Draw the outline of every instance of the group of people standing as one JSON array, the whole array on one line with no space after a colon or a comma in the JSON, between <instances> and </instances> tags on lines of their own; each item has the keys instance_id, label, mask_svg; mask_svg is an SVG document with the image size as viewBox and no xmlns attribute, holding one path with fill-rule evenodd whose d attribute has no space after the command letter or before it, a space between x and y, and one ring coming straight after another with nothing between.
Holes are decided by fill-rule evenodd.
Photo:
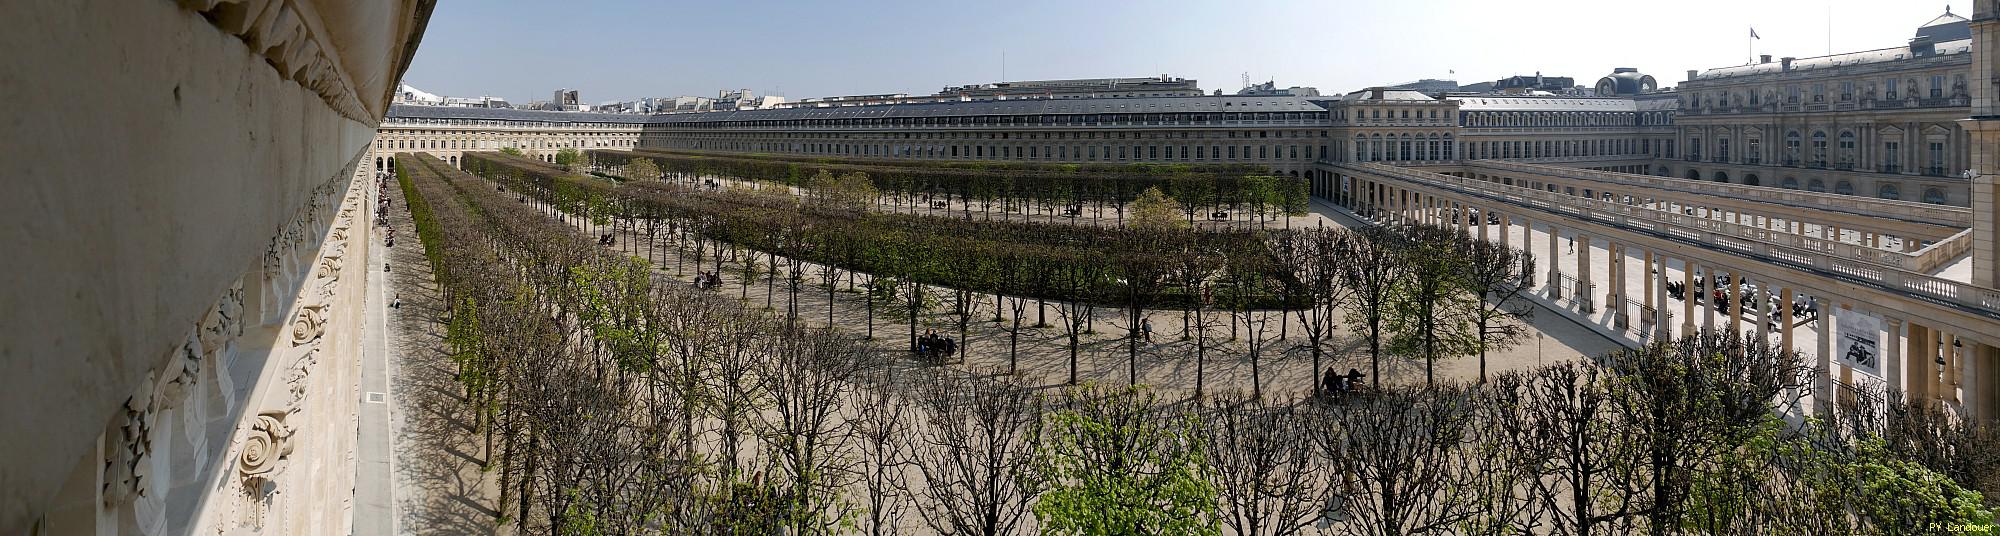
<instances>
[{"instance_id":1,"label":"group of people standing","mask_svg":"<svg viewBox=\"0 0 2000 536\"><path fill-rule=\"evenodd\" d=\"M718 286L722 284L722 280L718 273L707 271L698 271L694 284L696 288L704 290Z\"/></svg>"},{"instance_id":2,"label":"group of people standing","mask_svg":"<svg viewBox=\"0 0 2000 536\"><path fill-rule=\"evenodd\" d=\"M939 360L951 356L956 350L956 343L952 338L941 336L934 330L929 330L918 339L916 350L918 354L925 357Z\"/></svg>"},{"instance_id":3,"label":"group of people standing","mask_svg":"<svg viewBox=\"0 0 2000 536\"><path fill-rule=\"evenodd\" d=\"M1328 367L1323 374L1321 385L1324 392L1330 395L1338 396L1359 391L1364 385L1363 380L1366 375L1351 367L1346 374L1340 374L1335 367Z\"/></svg>"}]
</instances>

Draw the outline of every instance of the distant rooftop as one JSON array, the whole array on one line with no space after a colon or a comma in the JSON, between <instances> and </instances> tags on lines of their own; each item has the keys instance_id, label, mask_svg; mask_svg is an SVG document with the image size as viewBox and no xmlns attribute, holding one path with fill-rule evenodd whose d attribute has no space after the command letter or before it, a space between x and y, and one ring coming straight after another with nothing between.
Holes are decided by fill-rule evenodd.
<instances>
[{"instance_id":1,"label":"distant rooftop","mask_svg":"<svg viewBox=\"0 0 2000 536\"><path fill-rule=\"evenodd\" d=\"M515 121L531 121L553 123L620 123L637 124L645 121L648 116L636 114L619 114L590 112L527 110L496 108L391 105L386 116L385 122L397 119L461 119Z\"/></svg>"},{"instance_id":2,"label":"distant rooftop","mask_svg":"<svg viewBox=\"0 0 2000 536\"><path fill-rule=\"evenodd\" d=\"M648 124L725 121L974 116L999 115L1207 112L1322 112L1326 110L1302 97L1284 96L1181 96L1167 97L1056 99L907 103L827 108L791 108L690 113L656 114L647 119Z\"/></svg>"},{"instance_id":3,"label":"distant rooftop","mask_svg":"<svg viewBox=\"0 0 2000 536\"><path fill-rule=\"evenodd\" d=\"M1844 66L1891 62L1905 60L1920 55L1912 51L1926 41L1930 42L1932 52L1924 56L1946 56L1969 53L1971 44L1968 20L1951 12L1948 6L1946 12L1917 29L1912 45L1793 59L1790 65L1793 71L1822 69ZM1695 80L1709 80L1783 72L1784 66L1781 61L1708 69L1696 76Z\"/></svg>"}]
</instances>

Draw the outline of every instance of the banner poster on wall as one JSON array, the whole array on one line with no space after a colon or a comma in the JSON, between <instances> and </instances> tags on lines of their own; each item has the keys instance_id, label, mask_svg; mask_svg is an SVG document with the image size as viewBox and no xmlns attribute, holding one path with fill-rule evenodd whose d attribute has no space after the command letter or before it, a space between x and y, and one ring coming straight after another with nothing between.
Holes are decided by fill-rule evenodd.
<instances>
[{"instance_id":1,"label":"banner poster on wall","mask_svg":"<svg viewBox=\"0 0 2000 536\"><path fill-rule=\"evenodd\" d=\"M1837 330L1835 352L1839 358L1839 362L1860 372L1880 378L1884 376L1882 370L1881 325L1880 320L1876 317L1854 311L1841 311L1848 314L1836 315L1836 325Z\"/></svg>"}]
</instances>

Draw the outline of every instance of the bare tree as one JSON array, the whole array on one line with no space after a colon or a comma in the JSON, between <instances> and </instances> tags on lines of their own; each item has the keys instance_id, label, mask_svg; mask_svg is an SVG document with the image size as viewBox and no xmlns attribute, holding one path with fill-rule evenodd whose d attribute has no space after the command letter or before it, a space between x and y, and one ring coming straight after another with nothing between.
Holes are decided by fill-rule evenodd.
<instances>
[{"instance_id":1,"label":"bare tree","mask_svg":"<svg viewBox=\"0 0 2000 536\"><path fill-rule=\"evenodd\" d=\"M1425 388L1391 387L1348 398L1329 405L1320 415L1321 423L1313 428L1322 454L1329 459L1336 477L1331 494L1340 533L1376 535L1449 534L1479 510L1473 489L1459 482L1465 473L1462 463L1472 418L1471 393L1467 388L1448 382Z\"/></svg>"},{"instance_id":2,"label":"bare tree","mask_svg":"<svg viewBox=\"0 0 2000 536\"><path fill-rule=\"evenodd\" d=\"M764 419L760 432L776 469L772 474L778 485L787 487L786 527L794 534L831 534L846 517L840 492L852 478L848 463L853 454L851 413L843 411L850 398L861 363L860 348L841 335L827 330L789 329L773 339L763 369L754 373L766 377L769 409L758 414Z\"/></svg>"},{"instance_id":3,"label":"bare tree","mask_svg":"<svg viewBox=\"0 0 2000 536\"><path fill-rule=\"evenodd\" d=\"M1465 272L1459 281L1480 298L1471 304L1477 309L1471 311L1476 327L1479 364L1479 382L1487 382L1487 355L1490 350L1503 350L1513 346L1528 330L1524 322L1534 309L1522 300L1525 278L1534 273L1535 259L1530 253L1487 240L1467 240L1464 246L1466 257L1463 267Z\"/></svg>"},{"instance_id":4,"label":"bare tree","mask_svg":"<svg viewBox=\"0 0 2000 536\"><path fill-rule=\"evenodd\" d=\"M1345 260L1339 257L1339 233L1324 229L1310 229L1279 234L1274 248L1279 260L1297 280L1287 286L1287 294L1294 297L1288 304L1305 333L1306 341L1301 345L1311 354L1313 374L1322 372L1322 360L1326 347L1336 332L1343 304L1347 303L1350 290L1341 277L1341 269ZM1319 393L1323 385L1314 381L1314 392Z\"/></svg>"},{"instance_id":5,"label":"bare tree","mask_svg":"<svg viewBox=\"0 0 2000 536\"><path fill-rule=\"evenodd\" d=\"M1327 479L1324 461L1307 432L1308 424L1300 409L1291 405L1268 404L1254 398L1220 397L1206 406L1205 426L1214 483L1222 500L1223 519L1235 534L1249 536L1279 536L1299 534L1321 515Z\"/></svg>"},{"instance_id":6,"label":"bare tree","mask_svg":"<svg viewBox=\"0 0 2000 536\"><path fill-rule=\"evenodd\" d=\"M1034 396L1005 375L994 382L980 382L953 371L930 369L916 385L915 394L925 417L909 452L923 483L918 511L925 524L939 534L973 534L989 536L1013 534L1025 519L1039 488L1029 473L1035 451L1028 434L1040 411Z\"/></svg>"},{"instance_id":7,"label":"bare tree","mask_svg":"<svg viewBox=\"0 0 2000 536\"><path fill-rule=\"evenodd\" d=\"M1337 251L1344 262L1340 273L1344 286L1351 290L1347 306L1349 324L1360 327L1369 344L1371 366L1370 377L1373 386L1379 388L1382 377L1380 363L1386 324L1399 288L1408 272L1399 253L1399 238L1388 229L1377 225L1344 231L1337 242Z\"/></svg>"},{"instance_id":8,"label":"bare tree","mask_svg":"<svg viewBox=\"0 0 2000 536\"><path fill-rule=\"evenodd\" d=\"M887 384L857 391L851 402L857 407L858 415L854 422L854 434L859 443L859 479L862 485L862 528L871 536L896 535L911 505L904 473L915 463L910 448L914 415L905 402L891 392Z\"/></svg>"}]
</instances>

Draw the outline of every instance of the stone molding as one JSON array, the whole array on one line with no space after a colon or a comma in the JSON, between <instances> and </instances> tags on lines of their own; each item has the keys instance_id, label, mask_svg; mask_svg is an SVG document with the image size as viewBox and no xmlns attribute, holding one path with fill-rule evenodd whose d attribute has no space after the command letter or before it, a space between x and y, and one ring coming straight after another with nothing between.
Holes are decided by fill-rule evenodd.
<instances>
[{"instance_id":1,"label":"stone molding","mask_svg":"<svg viewBox=\"0 0 2000 536\"><path fill-rule=\"evenodd\" d=\"M339 397L308 403L311 391L337 391L354 379L321 357L354 352L350 342L327 335L331 325L348 321L334 316L336 306L352 303L359 283L341 287L350 237L365 234L357 225L366 179L351 172L360 162L358 155L341 174L319 186L289 222L277 229L260 267L247 272L232 285L125 402L123 415L106 430L101 485L102 512L116 524L116 533L152 535L173 533L189 527L208 527L205 533L268 532L265 521L274 508L293 509L278 497L289 492L303 500L327 486L309 473L286 474L286 466L307 440L316 466L326 463L326 451L351 448L349 438L307 437L310 431L323 430L327 419L343 420ZM221 506L216 516L178 509L187 499L169 497L183 493L208 494ZM278 337L268 347L238 342L249 329ZM334 505L300 504L307 511L332 512ZM238 390L234 374L246 375L255 383ZM248 287L261 291L260 303L250 305ZM351 462L351 454L330 459L334 465Z\"/></svg>"},{"instance_id":2,"label":"stone molding","mask_svg":"<svg viewBox=\"0 0 2000 536\"><path fill-rule=\"evenodd\" d=\"M204 17L219 30L239 38L256 54L263 57L280 75L319 95L331 109L350 119L373 126L380 122L363 104L347 74L340 67L338 52L332 47L324 46L325 32L320 29L322 22L314 5L300 0L177 0L179 5Z\"/></svg>"}]
</instances>

